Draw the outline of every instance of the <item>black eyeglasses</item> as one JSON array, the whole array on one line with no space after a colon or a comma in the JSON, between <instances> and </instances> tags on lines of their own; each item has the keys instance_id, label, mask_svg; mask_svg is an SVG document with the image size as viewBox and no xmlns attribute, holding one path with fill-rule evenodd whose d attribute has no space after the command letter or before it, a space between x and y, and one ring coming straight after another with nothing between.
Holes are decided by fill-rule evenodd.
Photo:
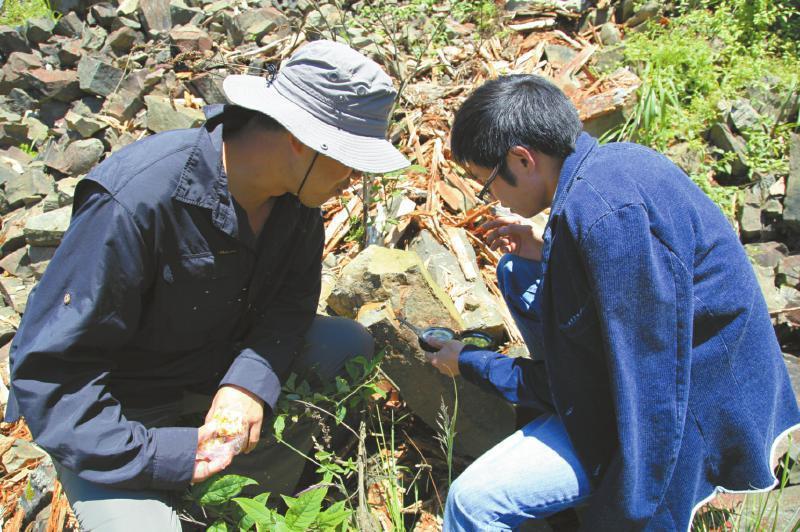
<instances>
[{"instance_id":1,"label":"black eyeglasses","mask_svg":"<svg viewBox=\"0 0 800 532\"><path fill-rule=\"evenodd\" d=\"M494 167L484 185L477 196L478 201L487 202L483 197L488 193L489 189L493 182L497 177L499 173L500 169L502 165L502 160Z\"/></svg>"}]
</instances>

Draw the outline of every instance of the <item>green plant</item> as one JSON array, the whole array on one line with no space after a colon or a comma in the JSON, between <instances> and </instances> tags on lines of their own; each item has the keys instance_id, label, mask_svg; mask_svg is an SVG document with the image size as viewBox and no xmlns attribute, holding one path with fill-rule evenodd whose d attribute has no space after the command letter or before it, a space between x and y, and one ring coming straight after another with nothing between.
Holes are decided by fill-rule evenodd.
<instances>
[{"instance_id":1,"label":"green plant","mask_svg":"<svg viewBox=\"0 0 800 532\"><path fill-rule=\"evenodd\" d=\"M44 17L56 19L60 16L53 11L48 0L5 0L0 13L0 25L15 26L24 24L26 20Z\"/></svg>"},{"instance_id":2,"label":"green plant","mask_svg":"<svg viewBox=\"0 0 800 532\"><path fill-rule=\"evenodd\" d=\"M444 399L442 399L439 411L437 414L437 425L438 429L436 438L439 442L447 463L448 475L448 485L452 484L453 458L453 452L456 433L455 429L456 425L458 409L458 396L456 384L454 380L453 384L454 392L454 401L453 414L451 417Z\"/></svg>"}]
</instances>

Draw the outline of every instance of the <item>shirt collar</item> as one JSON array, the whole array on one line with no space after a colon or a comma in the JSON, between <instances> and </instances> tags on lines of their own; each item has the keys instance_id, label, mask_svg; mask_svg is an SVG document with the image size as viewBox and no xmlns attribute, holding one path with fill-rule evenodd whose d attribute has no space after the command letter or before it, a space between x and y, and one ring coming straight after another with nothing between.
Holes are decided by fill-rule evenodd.
<instances>
[{"instance_id":1,"label":"shirt collar","mask_svg":"<svg viewBox=\"0 0 800 532\"><path fill-rule=\"evenodd\" d=\"M212 105L205 108L206 121L197 131L197 140L181 173L173 198L186 204L202 207L210 210L212 215L212 223L221 230L236 237L237 229L236 216L228 186L228 181L222 164L223 128L221 118L223 105Z\"/></svg>"},{"instance_id":2,"label":"shirt collar","mask_svg":"<svg viewBox=\"0 0 800 532\"><path fill-rule=\"evenodd\" d=\"M551 206L550 214L543 237L542 262L546 263L549 259L553 227L562 210L566 199L573 184L590 153L598 146L597 140L587 133L583 132L577 138L574 151L564 160L560 174L556 190Z\"/></svg>"}]
</instances>

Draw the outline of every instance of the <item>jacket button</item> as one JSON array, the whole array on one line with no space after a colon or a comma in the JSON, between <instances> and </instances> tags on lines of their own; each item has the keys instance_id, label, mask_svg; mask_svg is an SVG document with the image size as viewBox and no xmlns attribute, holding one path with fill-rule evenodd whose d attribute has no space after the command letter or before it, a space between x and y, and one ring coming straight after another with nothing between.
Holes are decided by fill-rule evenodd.
<instances>
[{"instance_id":1,"label":"jacket button","mask_svg":"<svg viewBox=\"0 0 800 532\"><path fill-rule=\"evenodd\" d=\"M574 409L573 407L570 407L564 412L565 416L569 416L573 413Z\"/></svg>"},{"instance_id":2,"label":"jacket button","mask_svg":"<svg viewBox=\"0 0 800 532\"><path fill-rule=\"evenodd\" d=\"M601 465L598 464L593 471L593 476L595 477L599 476L601 468Z\"/></svg>"}]
</instances>

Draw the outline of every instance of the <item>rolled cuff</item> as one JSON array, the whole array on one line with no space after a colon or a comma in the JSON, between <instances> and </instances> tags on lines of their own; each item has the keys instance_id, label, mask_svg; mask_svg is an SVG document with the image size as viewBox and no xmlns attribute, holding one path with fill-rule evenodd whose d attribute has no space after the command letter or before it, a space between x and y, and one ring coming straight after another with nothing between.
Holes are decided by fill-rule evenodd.
<instances>
[{"instance_id":1,"label":"rolled cuff","mask_svg":"<svg viewBox=\"0 0 800 532\"><path fill-rule=\"evenodd\" d=\"M465 345L460 354L458 362L460 372L463 377L474 384L485 386L489 380L489 373L488 369L489 361L497 357L497 353L484 350L472 345Z\"/></svg>"},{"instance_id":2,"label":"rolled cuff","mask_svg":"<svg viewBox=\"0 0 800 532\"><path fill-rule=\"evenodd\" d=\"M268 362L254 351L248 348L243 350L233 362L219 385L234 385L244 388L257 396L274 411L281 388L281 384L277 375Z\"/></svg>"},{"instance_id":3,"label":"rolled cuff","mask_svg":"<svg viewBox=\"0 0 800 532\"><path fill-rule=\"evenodd\" d=\"M179 490L187 487L192 479L197 448L198 428L172 427L150 429L155 447L155 456L153 469L152 488L162 490Z\"/></svg>"}]
</instances>

